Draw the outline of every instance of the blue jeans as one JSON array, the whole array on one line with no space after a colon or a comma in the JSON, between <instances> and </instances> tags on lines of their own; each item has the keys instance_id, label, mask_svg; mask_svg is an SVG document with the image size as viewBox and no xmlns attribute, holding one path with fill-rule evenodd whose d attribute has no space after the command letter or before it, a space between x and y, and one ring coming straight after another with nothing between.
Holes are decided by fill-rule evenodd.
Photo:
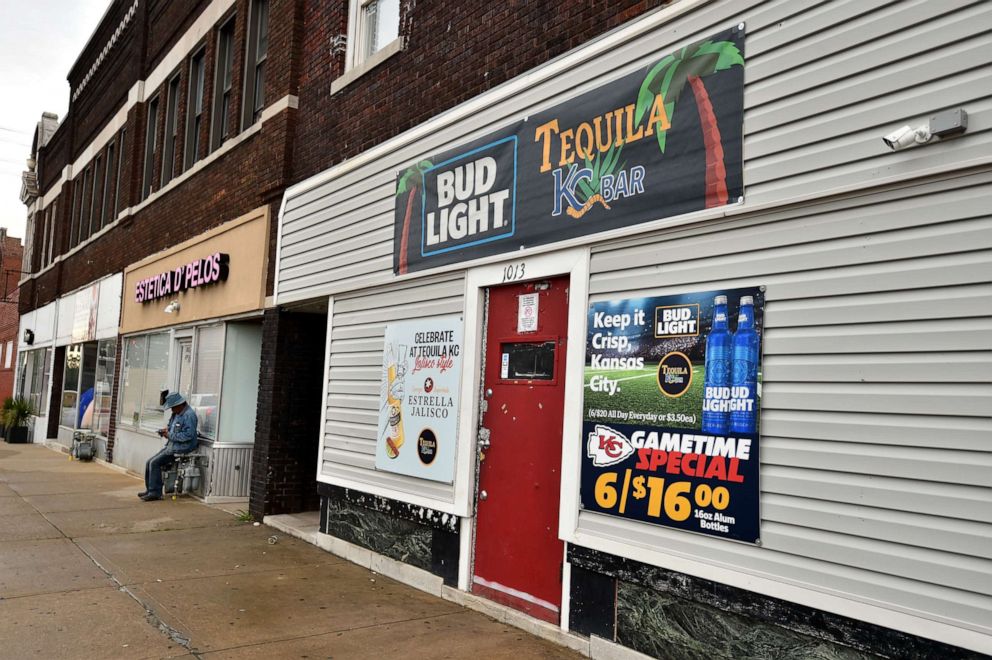
<instances>
[{"instance_id":1,"label":"blue jeans","mask_svg":"<svg viewBox=\"0 0 992 660\"><path fill-rule=\"evenodd\" d=\"M146 461L145 472L145 478L146 490L149 494L161 496L163 491L163 485L161 473L161 469L171 466L174 462L174 449L168 445Z\"/></svg>"}]
</instances>

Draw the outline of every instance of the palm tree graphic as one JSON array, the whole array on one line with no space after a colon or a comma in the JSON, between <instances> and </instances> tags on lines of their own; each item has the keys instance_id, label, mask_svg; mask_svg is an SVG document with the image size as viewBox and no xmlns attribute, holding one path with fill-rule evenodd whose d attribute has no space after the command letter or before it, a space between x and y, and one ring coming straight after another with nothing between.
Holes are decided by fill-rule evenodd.
<instances>
[{"instance_id":1,"label":"palm tree graphic","mask_svg":"<svg viewBox=\"0 0 992 660\"><path fill-rule=\"evenodd\" d=\"M413 208L413 204L419 189L422 185L424 172L432 168L433 164L428 160L423 160L406 170L398 182L396 196L409 192L402 229L399 253L398 274L405 274L408 270L408 250L410 226Z\"/></svg>"},{"instance_id":2,"label":"palm tree graphic","mask_svg":"<svg viewBox=\"0 0 992 660\"><path fill-rule=\"evenodd\" d=\"M640 87L635 112L635 125L639 125L645 114L649 111L657 96L661 94L668 119L672 119L679 98L687 83L692 88L701 124L705 150L705 172L706 208L723 205L728 202L728 194L722 142L718 122L702 78L717 72L744 65L744 59L734 42L706 40L686 47L675 53L667 56L652 67ZM656 136L661 153L666 151L667 130L656 130Z\"/></svg>"}]
</instances>

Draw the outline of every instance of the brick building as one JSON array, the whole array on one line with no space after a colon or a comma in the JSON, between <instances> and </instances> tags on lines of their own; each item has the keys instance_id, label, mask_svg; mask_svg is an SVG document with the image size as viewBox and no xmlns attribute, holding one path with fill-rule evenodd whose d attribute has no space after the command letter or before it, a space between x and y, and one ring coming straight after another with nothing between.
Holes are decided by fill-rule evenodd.
<instances>
[{"instance_id":1,"label":"brick building","mask_svg":"<svg viewBox=\"0 0 992 660\"><path fill-rule=\"evenodd\" d=\"M22 347L24 393L34 398L43 413L34 420L34 439L68 446L76 429L94 434L99 456L141 473L145 459L162 446L154 431L164 425L159 406L163 390L182 390L200 417L204 474L199 493L212 498L244 498L249 495L264 310L272 288L271 261L276 235L269 229L291 171L292 135L297 113L296 71L302 3L292 0L225 0L188 3L136 0L115 0L110 5L68 74L71 101L65 118L44 115L36 130L32 168L24 176L28 219L25 273L20 282L21 329L32 331L33 343Z\"/></svg>"},{"instance_id":2,"label":"brick building","mask_svg":"<svg viewBox=\"0 0 992 660\"><path fill-rule=\"evenodd\" d=\"M3 291L0 301L0 402L12 396L14 391L14 377L16 366L19 324L18 299L19 294L17 282L20 278L23 247L19 238L9 236L4 228L0 228L0 281L2 281Z\"/></svg>"},{"instance_id":3,"label":"brick building","mask_svg":"<svg viewBox=\"0 0 992 660\"><path fill-rule=\"evenodd\" d=\"M707 0L565 3L264 0L116 1L69 74L73 102L61 124L43 116L36 141L22 294L23 390L41 403L34 439L65 444L76 428L96 433L102 456L136 471L154 447L160 394L167 388L187 392L206 432L205 497L248 497L255 517L320 509L319 545L447 597L491 609L579 648L623 652L619 645L657 656L810 654L962 657L989 644L988 521L982 405L957 383L989 383L955 354L989 355L971 302L982 296L975 200L990 181L982 72L955 55L976 42L988 9L968 2L901 13L896 6ZM628 427L593 431L603 410L629 414L608 398L646 377L649 405L668 407L660 363L676 353L686 374L706 353L698 339L639 337L651 373L593 373L592 356L626 364L626 352L595 348L628 336L615 330L640 301L686 312L709 333L716 317L761 319L763 453L735 455L751 469L713 520L715 485L686 478L697 499L665 495L655 475L628 506L628 481L602 453L615 445L661 452ZM943 109L952 97L979 118L967 135L892 154L876 138ZM406 361L436 349L462 356L449 373L403 383ZM895 383L933 348L954 373ZM946 418L960 432L961 450L934 445ZM663 191L624 217L646 182ZM579 179L598 187L577 207ZM942 479L925 472L939 451ZM676 521L685 501L701 515ZM906 302L929 314L910 320ZM700 411L672 416L693 425ZM922 396L923 384L946 396Z\"/></svg>"}]
</instances>

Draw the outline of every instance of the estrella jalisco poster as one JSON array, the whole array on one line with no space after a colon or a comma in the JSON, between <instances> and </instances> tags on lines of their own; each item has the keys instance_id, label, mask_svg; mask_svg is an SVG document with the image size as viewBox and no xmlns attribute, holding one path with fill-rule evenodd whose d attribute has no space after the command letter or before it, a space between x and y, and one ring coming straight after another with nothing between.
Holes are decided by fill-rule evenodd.
<instances>
[{"instance_id":1,"label":"estrella jalisco poster","mask_svg":"<svg viewBox=\"0 0 992 660\"><path fill-rule=\"evenodd\" d=\"M463 339L463 324L460 316L453 315L390 323L385 330L375 461L376 469L447 483L453 483Z\"/></svg>"},{"instance_id":2,"label":"estrella jalisco poster","mask_svg":"<svg viewBox=\"0 0 992 660\"><path fill-rule=\"evenodd\" d=\"M736 27L656 59L643 69L606 84L451 151L423 158L398 174L395 198L394 271L401 274L498 254L737 202L743 196L742 151L744 33Z\"/></svg>"},{"instance_id":3,"label":"estrella jalisco poster","mask_svg":"<svg viewBox=\"0 0 992 660\"><path fill-rule=\"evenodd\" d=\"M759 540L759 459L761 351L765 296L759 287L592 303L588 315L582 448L581 500L583 509L751 543Z\"/></svg>"}]
</instances>

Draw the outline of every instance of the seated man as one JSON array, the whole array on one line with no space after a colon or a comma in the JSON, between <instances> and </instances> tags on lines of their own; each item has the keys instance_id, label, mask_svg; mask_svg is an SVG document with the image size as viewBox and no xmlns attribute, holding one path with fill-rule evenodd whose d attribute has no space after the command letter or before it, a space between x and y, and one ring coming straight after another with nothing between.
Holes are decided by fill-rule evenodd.
<instances>
[{"instance_id":1,"label":"seated man","mask_svg":"<svg viewBox=\"0 0 992 660\"><path fill-rule=\"evenodd\" d=\"M192 453L198 446L197 426L198 420L195 412L187 403L184 397L179 392L171 392L166 398L164 408L171 408L172 413L166 428L158 430L158 435L168 439L165 447L146 462L145 473L146 490L137 495L144 501L161 500L163 491L161 472L162 468L170 466L174 463L174 454Z\"/></svg>"}]
</instances>

